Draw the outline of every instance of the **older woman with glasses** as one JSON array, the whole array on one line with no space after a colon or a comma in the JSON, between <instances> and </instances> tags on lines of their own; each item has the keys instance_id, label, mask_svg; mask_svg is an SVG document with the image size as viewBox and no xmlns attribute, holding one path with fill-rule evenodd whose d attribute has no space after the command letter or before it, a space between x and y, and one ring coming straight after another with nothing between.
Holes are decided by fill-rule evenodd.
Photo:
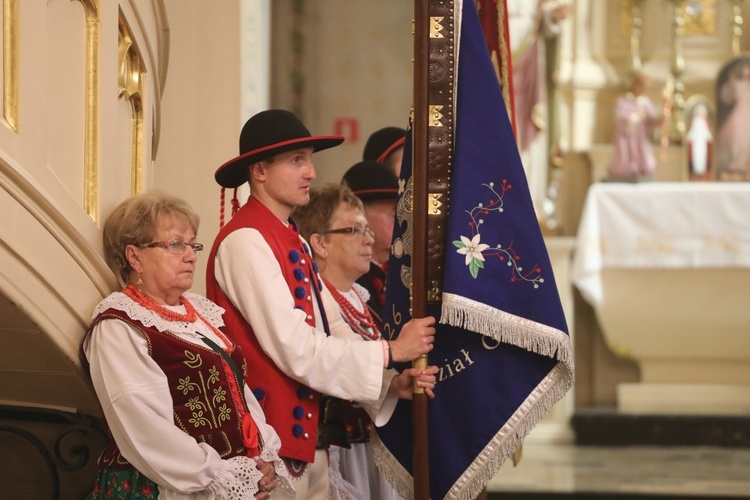
<instances>
[{"instance_id":1,"label":"older woman with glasses","mask_svg":"<svg viewBox=\"0 0 750 500\"><path fill-rule=\"evenodd\" d=\"M198 252L204 247L195 241L200 218L183 200L152 191L124 200L106 220L103 233L105 258L126 287L108 296L94 309L93 320L83 346L90 370L91 378L113 440L100 455L94 498L224 499L269 498L271 492L294 497L287 470L277 455L281 440L266 422L261 408L245 382L248 367L237 344L223 334L222 309L202 296L186 292L192 286Z\"/></svg>"},{"instance_id":2,"label":"older woman with glasses","mask_svg":"<svg viewBox=\"0 0 750 500\"><path fill-rule=\"evenodd\" d=\"M296 209L292 216L299 226L300 233L310 244L314 258L324 283L339 305L340 313L354 332L364 341L380 340L381 336L381 320L367 305L370 293L354 281L369 271L375 234L367 224L362 203L345 184L330 184L310 190L310 203ZM331 487L339 484L338 475L357 489L361 498L388 499L400 497L376 468L369 443L372 421L357 403L351 402L346 416L348 437L351 444L351 449L331 447L330 453L331 475ZM390 390L403 398L411 399L413 377L417 377L417 383L432 399L436 380L437 367L431 366L421 374L419 370L409 369L393 377ZM344 483L340 487L344 490L348 485Z\"/></svg>"}]
</instances>

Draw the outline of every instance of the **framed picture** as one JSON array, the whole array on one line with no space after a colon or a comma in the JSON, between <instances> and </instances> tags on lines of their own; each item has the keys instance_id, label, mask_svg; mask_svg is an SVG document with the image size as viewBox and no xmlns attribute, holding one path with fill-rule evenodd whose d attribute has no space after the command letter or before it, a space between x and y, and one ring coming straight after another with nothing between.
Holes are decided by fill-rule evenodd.
<instances>
[{"instance_id":1,"label":"framed picture","mask_svg":"<svg viewBox=\"0 0 750 500\"><path fill-rule=\"evenodd\" d=\"M715 109L711 100L705 96L697 94L692 96L686 101L684 109L684 121L686 129L685 140L686 176L689 181L705 181L714 179L713 161L715 156L714 137Z\"/></svg>"},{"instance_id":2,"label":"framed picture","mask_svg":"<svg viewBox=\"0 0 750 500\"><path fill-rule=\"evenodd\" d=\"M680 8L682 12L684 21L684 33L686 36L697 35L713 35L716 31L716 0L685 0Z\"/></svg>"},{"instance_id":3,"label":"framed picture","mask_svg":"<svg viewBox=\"0 0 750 500\"><path fill-rule=\"evenodd\" d=\"M718 75L716 83L716 107L717 111L716 132L716 176L718 180L735 181L750 181L750 141L746 138L750 129L750 57L745 56L733 59L724 65Z\"/></svg>"}]
</instances>

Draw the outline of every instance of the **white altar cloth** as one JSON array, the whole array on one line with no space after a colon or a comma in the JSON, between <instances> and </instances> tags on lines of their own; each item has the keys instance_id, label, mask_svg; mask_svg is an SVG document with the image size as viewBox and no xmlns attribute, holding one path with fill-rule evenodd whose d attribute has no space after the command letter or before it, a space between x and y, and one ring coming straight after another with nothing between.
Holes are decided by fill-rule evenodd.
<instances>
[{"instance_id":1,"label":"white altar cloth","mask_svg":"<svg viewBox=\"0 0 750 500\"><path fill-rule=\"evenodd\" d=\"M588 302L596 308L604 301L601 279L602 268L635 269L750 268L750 183L686 183L600 183L590 186L580 221L572 273L572 281Z\"/></svg>"}]
</instances>

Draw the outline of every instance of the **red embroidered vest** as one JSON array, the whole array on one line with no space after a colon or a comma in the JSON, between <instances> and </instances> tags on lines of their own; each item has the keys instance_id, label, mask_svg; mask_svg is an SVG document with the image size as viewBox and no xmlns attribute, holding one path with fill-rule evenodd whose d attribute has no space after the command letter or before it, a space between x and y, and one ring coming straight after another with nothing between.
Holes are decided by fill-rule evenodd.
<instances>
[{"instance_id":1,"label":"red embroidered vest","mask_svg":"<svg viewBox=\"0 0 750 500\"><path fill-rule=\"evenodd\" d=\"M259 401L268 422L276 431L282 442L279 456L310 463L314 462L319 412L319 393L285 375L260 347L253 329L217 284L214 271L216 251L223 240L234 231L243 228L252 228L258 230L276 257L295 303L295 308L305 311L307 324L315 326L312 283L319 288L319 278L312 265L312 257L300 238L298 231L293 222L286 226L269 210L251 196L247 202L220 231L212 247L207 264L207 297L225 309L226 330L242 348L252 369L252 375L247 382ZM284 293L280 290L269 290L269 293Z\"/></svg>"},{"instance_id":2,"label":"red embroidered vest","mask_svg":"<svg viewBox=\"0 0 750 500\"><path fill-rule=\"evenodd\" d=\"M223 459L249 454L243 442L242 418L246 413L247 406L241 386L232 370L217 352L207 346L203 347L183 340L168 332L161 332L154 327L147 327L118 310L110 309L95 317L90 329L99 322L108 319L119 319L129 324L143 333L147 341L149 354L158 364L166 375L174 408L173 413L175 425L200 442L204 442L214 448ZM99 468L129 469L133 466L122 456L116 443L112 441L100 455ZM248 371L240 346L233 346L230 356L245 376ZM257 455L257 450L251 450L251 455Z\"/></svg>"}]
</instances>

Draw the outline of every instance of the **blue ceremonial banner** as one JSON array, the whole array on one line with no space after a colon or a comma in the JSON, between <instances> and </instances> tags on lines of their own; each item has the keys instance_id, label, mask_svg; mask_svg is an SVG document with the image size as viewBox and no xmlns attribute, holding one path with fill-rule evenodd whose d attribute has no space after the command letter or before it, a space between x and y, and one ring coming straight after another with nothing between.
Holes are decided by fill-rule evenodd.
<instances>
[{"instance_id":1,"label":"blue ceremonial banner","mask_svg":"<svg viewBox=\"0 0 750 500\"><path fill-rule=\"evenodd\" d=\"M429 313L440 318L434 348L429 357L429 364L440 366L435 399L429 402L430 497L473 499L520 446L525 436L572 386L574 369L570 339L545 244L538 223L500 87L491 62L473 1L465 1L460 11L456 2L456 12L461 12L459 52L457 59L455 138L446 236L442 302L430 307ZM411 254L411 136L409 132L406 143L391 258L389 262L383 335L392 339L408 319ZM404 498L413 498L411 402L401 400L390 422L378 430L373 442L377 463Z\"/></svg>"}]
</instances>

